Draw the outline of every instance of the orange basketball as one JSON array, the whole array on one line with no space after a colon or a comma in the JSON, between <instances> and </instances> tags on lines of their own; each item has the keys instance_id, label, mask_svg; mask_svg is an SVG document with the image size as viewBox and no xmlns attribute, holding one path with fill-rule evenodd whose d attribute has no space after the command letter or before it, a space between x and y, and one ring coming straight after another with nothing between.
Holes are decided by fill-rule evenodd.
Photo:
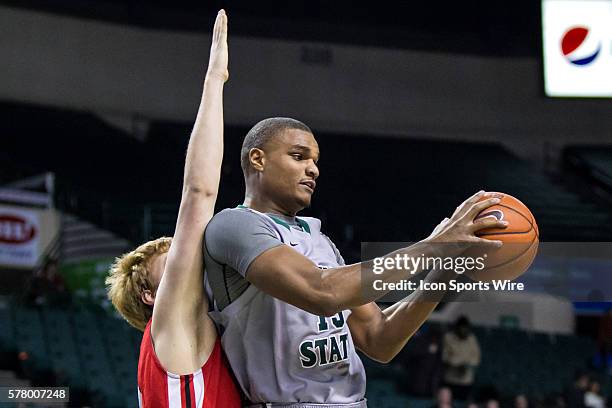
<instances>
[{"instance_id":1,"label":"orange basketball","mask_svg":"<svg viewBox=\"0 0 612 408\"><path fill-rule=\"evenodd\" d=\"M539 230L533 214L521 201L510 195L503 193L495 193L500 195L501 202L488 208L477 215L476 219L488 216L492 216L509 223L506 229L491 228L478 231L476 235L485 239L500 240L504 243L502 248L484 251L485 256L484 269L465 272L471 279L479 281L506 280L512 280L520 276L529 268L537 253L539 242ZM490 198L485 196L480 201ZM475 256L472 250L470 256Z\"/></svg>"}]
</instances>

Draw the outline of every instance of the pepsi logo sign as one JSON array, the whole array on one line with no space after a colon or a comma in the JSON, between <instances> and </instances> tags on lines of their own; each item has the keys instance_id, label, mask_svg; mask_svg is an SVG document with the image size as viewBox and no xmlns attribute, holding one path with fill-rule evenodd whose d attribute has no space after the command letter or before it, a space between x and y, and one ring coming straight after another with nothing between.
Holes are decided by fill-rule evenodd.
<instances>
[{"instance_id":1,"label":"pepsi logo sign","mask_svg":"<svg viewBox=\"0 0 612 408\"><path fill-rule=\"evenodd\" d=\"M9 244L22 244L31 241L37 234L36 228L24 218L14 215L4 214L0 214L0 243Z\"/></svg>"},{"instance_id":2,"label":"pepsi logo sign","mask_svg":"<svg viewBox=\"0 0 612 408\"><path fill-rule=\"evenodd\" d=\"M612 0L542 0L542 44L545 94L552 97L599 97L612 98Z\"/></svg>"},{"instance_id":3,"label":"pepsi logo sign","mask_svg":"<svg viewBox=\"0 0 612 408\"><path fill-rule=\"evenodd\" d=\"M567 30L563 35L561 39L561 51L566 60L572 64L578 66L583 66L591 64L600 54L602 47L602 42L597 39L591 34L591 30L587 27L583 26L574 26Z\"/></svg>"}]
</instances>

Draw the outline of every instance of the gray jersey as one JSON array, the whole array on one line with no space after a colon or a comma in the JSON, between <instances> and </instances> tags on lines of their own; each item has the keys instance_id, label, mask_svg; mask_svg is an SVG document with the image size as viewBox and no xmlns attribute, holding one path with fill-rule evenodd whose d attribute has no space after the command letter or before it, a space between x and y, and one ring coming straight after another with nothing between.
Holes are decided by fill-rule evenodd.
<instances>
[{"instance_id":1,"label":"gray jersey","mask_svg":"<svg viewBox=\"0 0 612 408\"><path fill-rule=\"evenodd\" d=\"M306 256L320 268L332 268L345 264L335 246L320 230L320 220L308 217L286 218L271 214L264 214L245 208L223 210L210 221L205 234L205 257L207 290L214 306L211 315L219 327L223 346L234 373L246 396L253 402L304 402L338 404L354 403L363 399L365 392L365 372L361 361L356 352L347 323L351 311L347 310L327 318L314 315L268 295L246 281L244 277L251 262L264 251L279 245L287 245Z\"/></svg>"}]
</instances>

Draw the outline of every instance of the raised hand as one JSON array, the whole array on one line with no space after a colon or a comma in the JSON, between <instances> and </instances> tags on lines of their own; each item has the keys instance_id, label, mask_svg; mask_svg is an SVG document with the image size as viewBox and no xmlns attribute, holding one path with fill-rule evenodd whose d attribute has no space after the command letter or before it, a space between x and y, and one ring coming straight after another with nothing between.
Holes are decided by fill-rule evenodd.
<instances>
[{"instance_id":1,"label":"raised hand","mask_svg":"<svg viewBox=\"0 0 612 408\"><path fill-rule=\"evenodd\" d=\"M212 76L220 78L225 82L229 79L228 62L227 27L227 16L224 10L222 8L218 13L214 24L207 76Z\"/></svg>"}]
</instances>

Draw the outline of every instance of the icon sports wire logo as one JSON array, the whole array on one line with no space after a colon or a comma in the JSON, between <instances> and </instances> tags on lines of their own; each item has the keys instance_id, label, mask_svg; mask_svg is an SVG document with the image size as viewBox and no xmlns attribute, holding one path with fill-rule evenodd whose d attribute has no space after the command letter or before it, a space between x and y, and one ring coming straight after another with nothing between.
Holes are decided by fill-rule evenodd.
<instances>
[{"instance_id":1,"label":"icon sports wire logo","mask_svg":"<svg viewBox=\"0 0 612 408\"><path fill-rule=\"evenodd\" d=\"M561 51L566 60L572 64L578 66L584 66L593 62L598 56L602 47L601 42L594 39L589 28L581 26L576 26L567 30L562 37L561 42Z\"/></svg>"}]
</instances>

